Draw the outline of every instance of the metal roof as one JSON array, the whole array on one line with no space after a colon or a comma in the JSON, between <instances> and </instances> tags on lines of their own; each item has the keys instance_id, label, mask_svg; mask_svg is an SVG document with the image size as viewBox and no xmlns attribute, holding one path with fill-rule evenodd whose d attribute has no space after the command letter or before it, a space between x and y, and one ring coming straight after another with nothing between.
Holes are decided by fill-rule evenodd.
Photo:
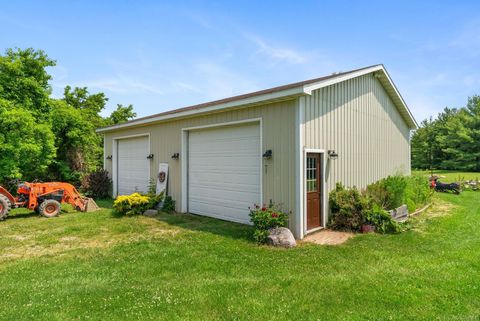
<instances>
[{"instance_id":1,"label":"metal roof","mask_svg":"<svg viewBox=\"0 0 480 321\"><path fill-rule=\"evenodd\" d=\"M411 129L416 129L418 125L405 102L399 92L383 65L379 64L344 72L337 73L326 76L293 83L258 91L217 100L172 110L144 117L139 118L123 123L97 129L97 132L102 133L120 129L149 124L170 119L189 117L196 114L220 110L237 107L243 107L254 106L262 103L288 99L303 95L309 95L314 90L344 81L370 73L374 73L377 78L382 84L399 110L399 111Z\"/></svg>"}]
</instances>

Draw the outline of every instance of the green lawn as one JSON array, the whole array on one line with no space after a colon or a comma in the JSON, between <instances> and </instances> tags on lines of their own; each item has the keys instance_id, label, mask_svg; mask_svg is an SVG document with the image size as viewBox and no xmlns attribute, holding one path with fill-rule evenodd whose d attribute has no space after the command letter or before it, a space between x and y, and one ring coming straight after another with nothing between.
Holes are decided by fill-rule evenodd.
<instances>
[{"instance_id":1,"label":"green lawn","mask_svg":"<svg viewBox=\"0 0 480 321\"><path fill-rule=\"evenodd\" d=\"M446 194L438 195L432 208L413 220L413 229L398 235L359 235L340 246L322 246L303 244L294 249L287 250L256 246L249 240L249 227L196 216L163 214L157 219L142 217L114 217L108 208L95 213L64 213L60 218L46 219L21 211L0 225L0 296L2 300L0 319L7 320L361 320L477 320L480 316L480 192L464 192L459 196Z\"/></svg>"}]
</instances>

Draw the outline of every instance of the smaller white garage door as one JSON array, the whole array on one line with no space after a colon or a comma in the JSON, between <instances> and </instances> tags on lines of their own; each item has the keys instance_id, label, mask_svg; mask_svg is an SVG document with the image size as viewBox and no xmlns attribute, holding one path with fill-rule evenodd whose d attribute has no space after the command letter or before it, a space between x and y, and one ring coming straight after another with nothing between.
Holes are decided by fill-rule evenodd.
<instances>
[{"instance_id":1,"label":"smaller white garage door","mask_svg":"<svg viewBox=\"0 0 480 321\"><path fill-rule=\"evenodd\" d=\"M118 195L127 195L136 192L147 192L149 181L149 166L150 160L146 158L149 154L149 140L148 136L138 137L118 140L117 159L118 159L117 168L117 191Z\"/></svg>"},{"instance_id":2,"label":"smaller white garage door","mask_svg":"<svg viewBox=\"0 0 480 321\"><path fill-rule=\"evenodd\" d=\"M259 123L239 126L218 127L211 129L193 131L189 133L188 156L188 208L189 212L246 224L250 224L249 209L254 203L260 203L261 197L261 161L260 138L260 128Z\"/></svg>"}]
</instances>

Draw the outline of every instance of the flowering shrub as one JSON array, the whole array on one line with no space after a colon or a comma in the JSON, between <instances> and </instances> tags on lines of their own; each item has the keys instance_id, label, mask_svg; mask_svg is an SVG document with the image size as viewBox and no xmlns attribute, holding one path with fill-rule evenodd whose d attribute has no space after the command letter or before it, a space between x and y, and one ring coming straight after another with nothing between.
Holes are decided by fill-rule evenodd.
<instances>
[{"instance_id":1,"label":"flowering shrub","mask_svg":"<svg viewBox=\"0 0 480 321\"><path fill-rule=\"evenodd\" d=\"M145 210L149 209L153 205L152 198L148 196L137 193L130 194L132 195L119 196L114 202L113 207L115 211L123 215L137 215L142 214Z\"/></svg>"},{"instance_id":2,"label":"flowering shrub","mask_svg":"<svg viewBox=\"0 0 480 321\"><path fill-rule=\"evenodd\" d=\"M265 243L270 229L278 227L286 227L288 224L288 214L284 212L277 205L271 204L267 207L265 206L261 207L258 205L254 205L254 207L250 209L250 215L251 221L254 225L255 230L253 236L256 242L260 244Z\"/></svg>"}]
</instances>

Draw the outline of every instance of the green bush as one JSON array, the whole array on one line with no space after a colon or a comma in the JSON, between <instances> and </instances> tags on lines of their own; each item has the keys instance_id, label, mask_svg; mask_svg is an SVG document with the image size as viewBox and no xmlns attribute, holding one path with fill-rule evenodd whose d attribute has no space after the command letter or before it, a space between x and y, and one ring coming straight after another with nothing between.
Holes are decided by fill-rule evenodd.
<instances>
[{"instance_id":1,"label":"green bush","mask_svg":"<svg viewBox=\"0 0 480 321\"><path fill-rule=\"evenodd\" d=\"M174 212L175 210L175 203L176 203L171 196L166 196L162 207L162 211L167 212Z\"/></svg>"},{"instance_id":2,"label":"green bush","mask_svg":"<svg viewBox=\"0 0 480 321\"><path fill-rule=\"evenodd\" d=\"M427 178L419 175L414 175L407 177L407 185L405 193L405 203L407 206L409 211L412 212L421 207L429 203L433 195L433 191L430 187L429 182Z\"/></svg>"},{"instance_id":3,"label":"green bush","mask_svg":"<svg viewBox=\"0 0 480 321\"><path fill-rule=\"evenodd\" d=\"M278 205L271 204L267 207L265 206L261 207L257 205L250 209L250 214L251 221L254 226L254 232L253 236L256 242L261 244L265 243L269 233L269 229L280 227L286 227L288 224L288 214L283 211Z\"/></svg>"},{"instance_id":4,"label":"green bush","mask_svg":"<svg viewBox=\"0 0 480 321\"><path fill-rule=\"evenodd\" d=\"M430 201L432 194L427 178L417 175L408 176L396 175L387 177L367 186L363 194L370 199L376 204L387 210L395 209L405 203L411 212L419 207L424 205Z\"/></svg>"},{"instance_id":5,"label":"green bush","mask_svg":"<svg viewBox=\"0 0 480 321\"><path fill-rule=\"evenodd\" d=\"M114 201L113 207L116 212L121 214L130 216L131 215L137 215L141 214L148 209L152 208L152 198L146 195L142 195L138 193L134 193L130 195L120 196Z\"/></svg>"},{"instance_id":6,"label":"green bush","mask_svg":"<svg viewBox=\"0 0 480 321\"><path fill-rule=\"evenodd\" d=\"M367 186L366 191L365 189L364 194L374 202L382 207L387 210L397 208L405 203L405 193L407 185L407 177L400 175L393 176L389 176L374 183Z\"/></svg>"},{"instance_id":7,"label":"green bush","mask_svg":"<svg viewBox=\"0 0 480 321\"><path fill-rule=\"evenodd\" d=\"M380 206L378 204L372 203L371 208L365 211L364 216L364 223L371 224L376 227L376 232L383 233L397 233L401 231L401 225L393 219L389 213L384 209Z\"/></svg>"},{"instance_id":8,"label":"green bush","mask_svg":"<svg viewBox=\"0 0 480 321\"><path fill-rule=\"evenodd\" d=\"M337 183L335 190L330 193L329 200L331 211L329 226L334 229L343 230L350 230L355 231L359 229L364 220L364 212L370 208L370 203L368 198L361 194L359 190L355 187L346 189L341 183Z\"/></svg>"},{"instance_id":9,"label":"green bush","mask_svg":"<svg viewBox=\"0 0 480 321\"><path fill-rule=\"evenodd\" d=\"M346 188L341 184L337 184L336 189L330 193L330 204L331 212L329 226L334 229L357 231L363 223L368 223L376 226L376 230L381 233L398 233L401 229L401 225L394 220L387 211L406 204L410 212L426 204L431 200L432 194L427 178L420 176L406 176L396 175L387 177L367 186L367 188L361 192L356 188Z\"/></svg>"},{"instance_id":10,"label":"green bush","mask_svg":"<svg viewBox=\"0 0 480 321\"><path fill-rule=\"evenodd\" d=\"M151 179L150 178L146 196L150 197L149 205L149 209L153 209L157 207L157 206L164 198L164 192L162 192L158 194L156 192L156 181L153 179Z\"/></svg>"},{"instance_id":11,"label":"green bush","mask_svg":"<svg viewBox=\"0 0 480 321\"><path fill-rule=\"evenodd\" d=\"M147 198L148 196L150 200L149 202L149 206L148 209L152 209L156 208L159 203L164 199L164 194L163 192L159 194L147 194Z\"/></svg>"},{"instance_id":12,"label":"green bush","mask_svg":"<svg viewBox=\"0 0 480 321\"><path fill-rule=\"evenodd\" d=\"M109 177L109 173L105 170L100 168L95 171L83 177L81 184L81 190L88 196L96 198L106 198L109 196L112 183L111 179Z\"/></svg>"}]
</instances>

